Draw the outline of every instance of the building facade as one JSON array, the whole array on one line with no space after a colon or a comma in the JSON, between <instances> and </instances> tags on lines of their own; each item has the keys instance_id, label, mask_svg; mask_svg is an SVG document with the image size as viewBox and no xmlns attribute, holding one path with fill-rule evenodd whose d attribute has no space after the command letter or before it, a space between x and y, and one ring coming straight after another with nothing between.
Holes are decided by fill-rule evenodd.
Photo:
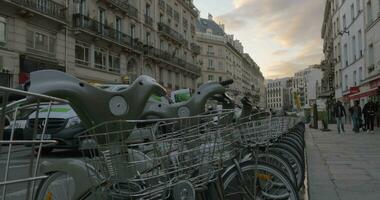
<instances>
[{"instance_id":1,"label":"building facade","mask_svg":"<svg viewBox=\"0 0 380 200\"><path fill-rule=\"evenodd\" d=\"M313 65L303 70L296 72L293 78L293 83L292 98L294 102L298 102L293 104L293 109L299 109L310 108L314 104L316 104L317 99L321 93L323 74L322 70L320 69L321 65Z\"/></svg>"},{"instance_id":2,"label":"building facade","mask_svg":"<svg viewBox=\"0 0 380 200\"><path fill-rule=\"evenodd\" d=\"M322 63L322 66L331 66L333 63L335 80L334 86L336 99L342 101L347 108L353 105L355 101L359 101L362 107L370 98L380 103L380 22L380 0L326 0L324 21L322 28L322 37L324 40L324 49L325 59ZM332 43L333 46L332 51L330 47ZM331 35L333 39L331 43ZM323 79L322 84L325 84ZM331 31L329 27L332 27Z\"/></svg>"},{"instance_id":3,"label":"building facade","mask_svg":"<svg viewBox=\"0 0 380 200\"><path fill-rule=\"evenodd\" d=\"M247 53L244 53L244 49L242 43L238 40L234 39L234 35L225 34L224 25L215 23L211 14L207 19L202 18L198 20L196 38L201 50L199 60L201 64L202 74L198 81L198 85L199 85L207 81L220 81L229 79L233 79L234 83L228 87L228 91L238 103L243 96L248 96L256 105L265 106L262 102L260 105L260 92L265 94L263 83L264 78L259 67Z\"/></svg>"},{"instance_id":4,"label":"building facade","mask_svg":"<svg viewBox=\"0 0 380 200\"><path fill-rule=\"evenodd\" d=\"M191 0L135 0L123 1L103 0L97 1L79 0L6 0L0 3L0 43L2 47L0 51L0 65L10 76L11 82L10 86L25 82L28 78L30 72L41 69L56 69L64 71L87 81L105 83L128 83L134 80L138 75L145 74L153 77L170 90L182 88L196 89L196 80L200 75L197 59L199 48L195 39L195 25L199 12L194 6Z\"/></svg>"},{"instance_id":5,"label":"building facade","mask_svg":"<svg viewBox=\"0 0 380 200\"><path fill-rule=\"evenodd\" d=\"M291 96L292 88L292 78L287 77L285 78L278 79L272 80L267 80L267 86L266 84L267 92L267 108L274 110L285 110L290 111L292 108L292 94Z\"/></svg>"}]
</instances>

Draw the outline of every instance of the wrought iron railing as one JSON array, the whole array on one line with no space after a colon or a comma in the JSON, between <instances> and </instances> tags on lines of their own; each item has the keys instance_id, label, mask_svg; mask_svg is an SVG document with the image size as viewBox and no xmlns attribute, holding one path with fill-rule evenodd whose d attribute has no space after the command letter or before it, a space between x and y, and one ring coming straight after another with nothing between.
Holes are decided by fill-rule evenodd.
<instances>
[{"instance_id":1,"label":"wrought iron railing","mask_svg":"<svg viewBox=\"0 0 380 200\"><path fill-rule=\"evenodd\" d=\"M65 6L55 2L51 0L9 0L12 2L20 6L25 7L45 15L61 20L65 20L66 18L66 8Z\"/></svg>"},{"instance_id":2,"label":"wrought iron railing","mask_svg":"<svg viewBox=\"0 0 380 200\"><path fill-rule=\"evenodd\" d=\"M155 59L160 59L165 61L168 62L173 65L178 66L195 74L199 76L200 74L201 69L197 66L184 60L173 55L166 51L155 48L151 46L145 46L144 50L144 54L153 57L157 58Z\"/></svg>"},{"instance_id":3,"label":"wrought iron railing","mask_svg":"<svg viewBox=\"0 0 380 200\"><path fill-rule=\"evenodd\" d=\"M173 29L169 26L161 22L159 22L158 25L158 30L166 35L171 38L177 41L178 42L183 44L184 40L185 40L182 35Z\"/></svg>"},{"instance_id":4,"label":"wrought iron railing","mask_svg":"<svg viewBox=\"0 0 380 200\"><path fill-rule=\"evenodd\" d=\"M110 27L86 16L81 14L74 14L73 17L73 26L76 28L80 28L93 33L101 37L111 40L116 43L123 45L125 45L135 50L140 50L138 44L138 42L130 36L120 31Z\"/></svg>"}]
</instances>

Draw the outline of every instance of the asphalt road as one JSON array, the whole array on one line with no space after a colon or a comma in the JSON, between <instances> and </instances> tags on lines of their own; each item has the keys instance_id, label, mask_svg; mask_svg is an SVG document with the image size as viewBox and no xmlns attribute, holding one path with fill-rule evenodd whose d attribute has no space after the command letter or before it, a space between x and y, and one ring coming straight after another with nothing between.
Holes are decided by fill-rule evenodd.
<instances>
[{"instance_id":1,"label":"asphalt road","mask_svg":"<svg viewBox=\"0 0 380 200\"><path fill-rule=\"evenodd\" d=\"M29 171L32 170L33 173L35 165L33 165L33 169L30 168L31 159L36 159L36 153L34 153L30 147L18 146L13 146L10 160L9 164L9 168L7 180L9 181L14 180L19 180L31 177ZM27 189L27 183L17 183L15 184L7 185L6 190L6 195L4 200L19 200L26 199ZM81 153L78 151L56 150L48 154L42 155L41 161L52 161L64 158L81 158ZM8 146L2 146L0 156L0 182L3 182L5 179L7 159L8 150ZM3 200L3 195L4 187L0 185L0 199ZM36 181L35 186L37 187L40 181Z\"/></svg>"}]
</instances>

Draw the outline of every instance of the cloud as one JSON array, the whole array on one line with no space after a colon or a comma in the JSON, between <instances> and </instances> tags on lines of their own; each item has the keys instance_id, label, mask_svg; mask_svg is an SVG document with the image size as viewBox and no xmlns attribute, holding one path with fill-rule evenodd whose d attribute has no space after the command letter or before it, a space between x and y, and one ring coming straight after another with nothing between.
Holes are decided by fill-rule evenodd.
<instances>
[{"instance_id":1,"label":"cloud","mask_svg":"<svg viewBox=\"0 0 380 200\"><path fill-rule=\"evenodd\" d=\"M279 56L286 55L288 52L288 50L279 50L275 51L271 54L274 55Z\"/></svg>"},{"instance_id":2,"label":"cloud","mask_svg":"<svg viewBox=\"0 0 380 200\"><path fill-rule=\"evenodd\" d=\"M268 66L261 66L265 75L270 76L292 75L294 71L299 70L313 64L318 64L322 57L322 45L320 32L323 16L324 1L318 0L233 0L234 9L229 12L217 17L217 19L221 21L225 24L227 32L236 33L237 37L242 40L245 46L244 41L249 40L245 37L260 37L260 40L266 39L268 43L273 44L273 49L281 49L279 50L271 50L272 53L267 52L267 56L262 57L257 60L259 64L264 63ZM264 47L250 45L255 47L247 52L259 51ZM243 39L238 37L241 35L245 36ZM268 58L272 61L268 64Z\"/></svg>"}]
</instances>

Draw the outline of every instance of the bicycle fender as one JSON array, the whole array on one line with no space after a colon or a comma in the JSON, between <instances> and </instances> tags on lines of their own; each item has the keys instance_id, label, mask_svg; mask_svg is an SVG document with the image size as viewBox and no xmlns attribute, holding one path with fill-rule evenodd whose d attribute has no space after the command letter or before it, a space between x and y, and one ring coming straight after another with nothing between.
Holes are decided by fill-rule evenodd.
<instances>
[{"instance_id":1,"label":"bicycle fender","mask_svg":"<svg viewBox=\"0 0 380 200\"><path fill-rule=\"evenodd\" d=\"M56 172L63 172L68 174L74 178L76 190L75 188L74 199L79 199L94 186L101 184L102 180L101 176L97 174L94 168L82 161L77 159L63 159L61 160L57 160L53 162L47 161L42 161L40 168L40 172L44 174L48 174Z\"/></svg>"}]
</instances>

